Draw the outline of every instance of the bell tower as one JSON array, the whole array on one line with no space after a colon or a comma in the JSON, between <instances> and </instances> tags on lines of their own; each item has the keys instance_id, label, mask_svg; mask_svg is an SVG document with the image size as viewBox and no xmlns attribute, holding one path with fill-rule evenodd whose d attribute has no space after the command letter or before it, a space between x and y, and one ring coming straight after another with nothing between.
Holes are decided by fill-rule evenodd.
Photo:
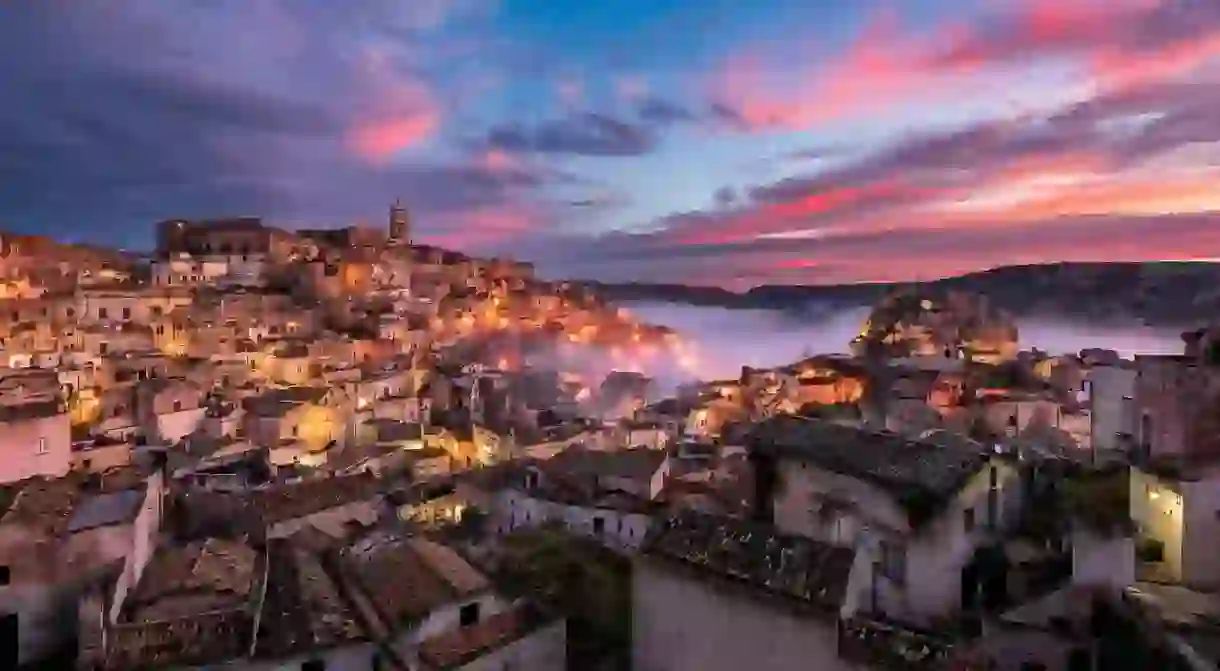
<instances>
[{"instance_id":1,"label":"bell tower","mask_svg":"<svg viewBox=\"0 0 1220 671\"><path fill-rule=\"evenodd\" d=\"M389 241L393 244L402 244L406 245L410 244L410 232L409 217L406 208L402 206L400 200L396 200L390 209L389 228Z\"/></svg>"}]
</instances>

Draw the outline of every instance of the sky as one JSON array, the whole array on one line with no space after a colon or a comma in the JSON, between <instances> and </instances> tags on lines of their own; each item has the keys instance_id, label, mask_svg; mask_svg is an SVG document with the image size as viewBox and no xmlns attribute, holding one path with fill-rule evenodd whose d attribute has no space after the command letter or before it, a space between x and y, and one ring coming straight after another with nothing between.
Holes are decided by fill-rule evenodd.
<instances>
[{"instance_id":1,"label":"sky","mask_svg":"<svg viewBox=\"0 0 1220 671\"><path fill-rule=\"evenodd\" d=\"M128 0L14 0L0 5L0 229L131 248L150 246L154 221L169 218L256 215L284 228L384 224L389 204L399 198L412 210L416 241L531 260L549 277L719 285L737 289L758 285L929 279L1003 265L1061 261L1220 259L1220 4L1211 0L862 0L850 2L690 0Z\"/></svg>"}]
</instances>

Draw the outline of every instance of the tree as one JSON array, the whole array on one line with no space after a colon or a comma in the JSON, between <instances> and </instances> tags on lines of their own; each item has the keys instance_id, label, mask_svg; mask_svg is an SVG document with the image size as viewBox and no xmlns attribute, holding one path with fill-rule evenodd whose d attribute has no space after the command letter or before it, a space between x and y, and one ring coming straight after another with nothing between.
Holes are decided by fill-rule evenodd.
<instances>
[{"instance_id":1,"label":"tree","mask_svg":"<svg viewBox=\"0 0 1220 671\"><path fill-rule=\"evenodd\" d=\"M482 510L474 506L470 506L463 510L459 521L458 528L463 534L478 538L482 536L486 531L487 527L488 515Z\"/></svg>"}]
</instances>

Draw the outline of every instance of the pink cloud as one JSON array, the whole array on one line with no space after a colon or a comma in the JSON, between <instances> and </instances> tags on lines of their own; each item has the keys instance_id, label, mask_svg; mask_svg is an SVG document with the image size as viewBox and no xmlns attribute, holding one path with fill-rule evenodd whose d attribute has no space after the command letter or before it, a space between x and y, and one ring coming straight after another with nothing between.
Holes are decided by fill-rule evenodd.
<instances>
[{"instance_id":1,"label":"pink cloud","mask_svg":"<svg viewBox=\"0 0 1220 671\"><path fill-rule=\"evenodd\" d=\"M348 146L358 156L372 163L384 163L403 151L426 140L434 133L438 124L436 116L428 111L417 115L384 119L360 124L350 129L347 138Z\"/></svg>"},{"instance_id":2,"label":"pink cloud","mask_svg":"<svg viewBox=\"0 0 1220 671\"><path fill-rule=\"evenodd\" d=\"M425 82L399 68L395 52L386 48L370 47L362 53L359 88L370 112L356 118L348 128L345 139L347 147L362 160L377 164L388 162L401 152L417 145L431 137L440 127L442 113Z\"/></svg>"},{"instance_id":3,"label":"pink cloud","mask_svg":"<svg viewBox=\"0 0 1220 671\"><path fill-rule=\"evenodd\" d=\"M894 13L878 13L846 48L800 76L794 86L790 78L778 82L767 79L770 68L787 69L788 63L770 62L750 47L730 56L713 78L712 97L737 111L748 128L804 129L823 122L890 110L899 105L945 104L971 94L970 84L994 83L996 77L1012 76L1011 68L1034 68L1051 58L1074 65L1106 91L1157 83L1188 75L1220 56L1220 26L1215 16L1193 17L1160 0L1077 0L1021 0L990 16L987 21L969 24L951 20L921 35L903 29Z\"/></svg>"},{"instance_id":4,"label":"pink cloud","mask_svg":"<svg viewBox=\"0 0 1220 671\"><path fill-rule=\"evenodd\" d=\"M938 95L955 88L953 79L973 70L964 63L948 63L934 67L929 60L935 46L943 42L945 35L957 35L965 29L957 25L946 25L934 34L918 36L905 35L895 14L887 12L876 15L844 51L832 57L813 72L806 72L794 87L789 81L782 87L766 80L767 64L756 54L748 52L732 56L716 78L713 96L736 111L750 128L777 127L799 129L856 113L881 110L892 103Z\"/></svg>"}]
</instances>

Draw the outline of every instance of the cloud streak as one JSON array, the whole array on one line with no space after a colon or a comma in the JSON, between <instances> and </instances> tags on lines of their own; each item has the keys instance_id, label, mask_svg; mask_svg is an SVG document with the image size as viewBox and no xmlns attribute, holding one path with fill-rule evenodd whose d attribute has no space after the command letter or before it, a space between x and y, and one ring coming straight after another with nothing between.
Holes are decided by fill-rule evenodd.
<instances>
[{"instance_id":1,"label":"cloud streak","mask_svg":"<svg viewBox=\"0 0 1220 671\"><path fill-rule=\"evenodd\" d=\"M930 277L1007 263L1047 260L1220 257L1220 197L1212 194L1220 163L1220 5L1202 0L1016 0L1000 3L931 0L929 15L880 10L877 2L823 10L793 1L808 19L778 7L737 7L708 42L709 9L691 6L651 25L643 0L626 0L609 14L591 5L564 15L570 40L539 40L554 31L553 15L487 0L367 1L346 9L321 0L216 1L173 8L155 0L118 3L21 2L7 9L0 25L0 77L11 104L0 106L0 223L24 231L49 231L128 246L146 244L152 222L165 217L260 214L283 225L338 225L382 215L385 203L401 196L415 212L421 240L533 258L548 275L708 283L819 282ZM629 54L622 47L624 34L641 35Z\"/></svg>"}]
</instances>

